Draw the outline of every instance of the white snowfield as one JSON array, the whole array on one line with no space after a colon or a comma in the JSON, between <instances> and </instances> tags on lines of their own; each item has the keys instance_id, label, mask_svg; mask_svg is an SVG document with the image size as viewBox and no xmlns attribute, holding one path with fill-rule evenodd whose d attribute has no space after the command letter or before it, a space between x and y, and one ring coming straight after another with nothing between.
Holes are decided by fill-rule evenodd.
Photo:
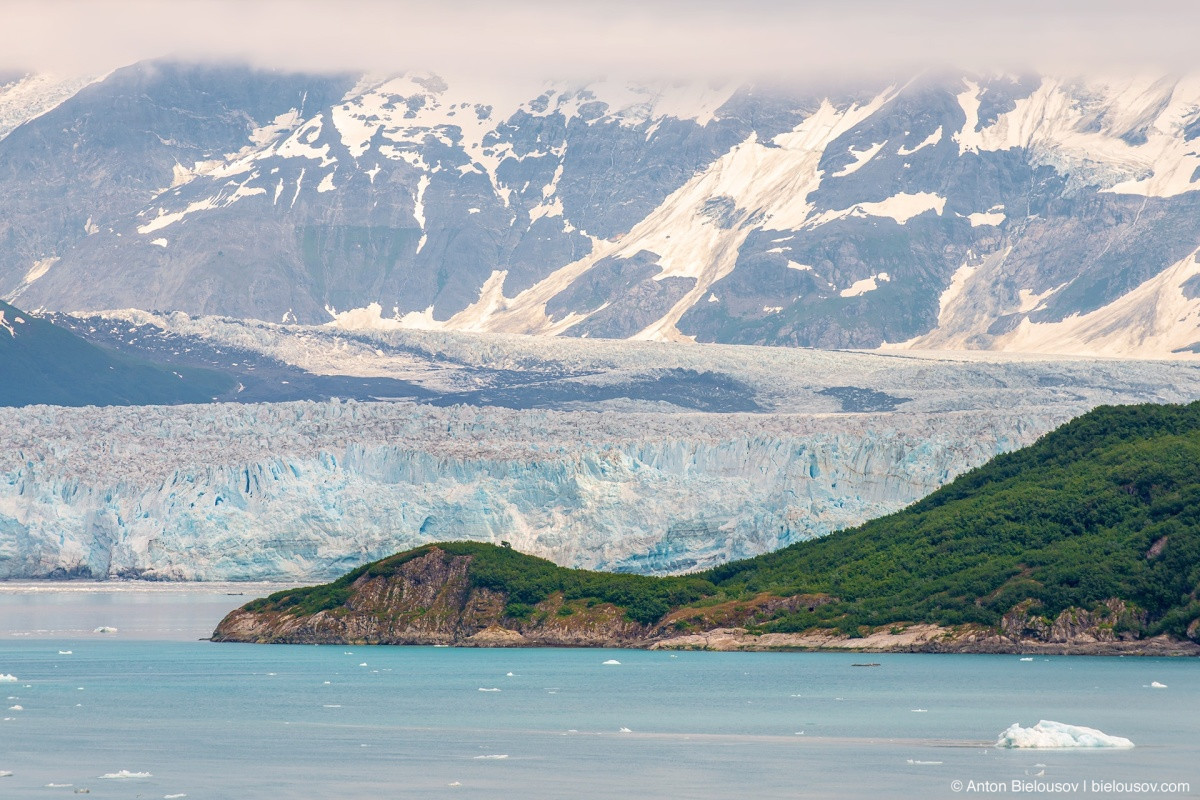
<instances>
[{"instance_id":1,"label":"white snowfield","mask_svg":"<svg viewBox=\"0 0 1200 800\"><path fill-rule=\"evenodd\" d=\"M428 386L474 387L483 368L594 373L586 379L615 384L677 368L712 373L736 380L767 413L692 413L663 402L616 400L559 411L345 402L126 408L0 408L0 578L41 577L60 570L99 577L124 575L187 580L299 580L336 575L359 564L424 542L447 539L506 540L519 549L572 566L659 572L685 571L768 551L897 510L999 453L1021 447L1070 418L1100 403L1189 400L1200 396L1200 367L1168 362L897 355L411 332L361 335L326 329L143 315L216 342L234 342L310 368L348 366L340 374L404 374ZM899 406L891 412L845 413L829 390L887 394Z\"/></svg>"},{"instance_id":2,"label":"white snowfield","mask_svg":"<svg viewBox=\"0 0 1200 800\"><path fill-rule=\"evenodd\" d=\"M1073 748L1131 748L1135 746L1133 742L1126 738L1110 735L1089 727L1072 725L1053 721L1041 720L1036 725L1026 728L1016 723L1001 733L995 747L1008 748L1058 749Z\"/></svg>"}]
</instances>

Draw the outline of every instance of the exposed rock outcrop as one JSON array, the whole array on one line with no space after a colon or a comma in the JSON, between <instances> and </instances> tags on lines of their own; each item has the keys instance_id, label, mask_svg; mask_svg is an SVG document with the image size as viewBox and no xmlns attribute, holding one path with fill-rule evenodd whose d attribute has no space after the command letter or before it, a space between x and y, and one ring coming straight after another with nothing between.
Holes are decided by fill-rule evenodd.
<instances>
[{"instance_id":1,"label":"exposed rock outcrop","mask_svg":"<svg viewBox=\"0 0 1200 800\"><path fill-rule=\"evenodd\" d=\"M527 611L510 609L503 593L472 585L467 573L472 556L454 556L432 547L428 552L401 565L392 575L373 576L366 572L351 584L349 596L342 605L309 613L239 609L228 615L215 630L213 640L273 643L440 644L487 647L502 646L639 646L651 636L648 628L625 619L621 611L608 603L589 607L583 603L565 604L560 594L552 596Z\"/></svg>"}]
</instances>

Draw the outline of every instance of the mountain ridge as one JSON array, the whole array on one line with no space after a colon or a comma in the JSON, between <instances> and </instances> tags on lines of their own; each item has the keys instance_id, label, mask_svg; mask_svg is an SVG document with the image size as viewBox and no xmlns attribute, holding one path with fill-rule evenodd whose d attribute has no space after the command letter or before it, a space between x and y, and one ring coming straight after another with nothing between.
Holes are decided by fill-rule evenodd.
<instances>
[{"instance_id":1,"label":"mountain ridge","mask_svg":"<svg viewBox=\"0 0 1200 800\"><path fill-rule=\"evenodd\" d=\"M89 112L81 97L104 99L122 109L108 124L143 124L157 113L130 91L131 84L189 107L189 84L225 98L228 121L183 146L154 143L150 151L114 138L99 156L119 172L151 151L156 174L117 201L76 188L58 201L48 189L36 204L67 203L79 219L71 234L34 226L0 263L0 293L30 305L68 311L134 307L360 327L443 329L823 347L950 348L1192 358L1200 341L1200 231L1196 227L1200 79L1144 76L1082 81L1040 76L925 74L909 81L845 87L683 86L602 82L507 88L493 96L424 72L354 81L350 76L272 76L231 68L219 73L179 64L115 73L0 139L0 164L34 160L61 185L73 175L49 160L68 140L43 129ZM265 88L258 94L231 90L237 80Z\"/></svg>"}]
</instances>

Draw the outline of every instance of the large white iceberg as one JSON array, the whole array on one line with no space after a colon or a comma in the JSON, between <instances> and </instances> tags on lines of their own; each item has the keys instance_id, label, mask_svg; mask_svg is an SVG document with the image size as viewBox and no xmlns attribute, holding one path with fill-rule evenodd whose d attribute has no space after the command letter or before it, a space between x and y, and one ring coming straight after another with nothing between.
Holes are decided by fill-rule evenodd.
<instances>
[{"instance_id":1,"label":"large white iceberg","mask_svg":"<svg viewBox=\"0 0 1200 800\"><path fill-rule=\"evenodd\" d=\"M1025 728L1015 723L1001 733L996 743L996 747L1017 748L1059 749L1066 748L1133 748L1135 743L1126 738L1109 735L1092 728L1045 720L1041 720L1034 726Z\"/></svg>"}]
</instances>

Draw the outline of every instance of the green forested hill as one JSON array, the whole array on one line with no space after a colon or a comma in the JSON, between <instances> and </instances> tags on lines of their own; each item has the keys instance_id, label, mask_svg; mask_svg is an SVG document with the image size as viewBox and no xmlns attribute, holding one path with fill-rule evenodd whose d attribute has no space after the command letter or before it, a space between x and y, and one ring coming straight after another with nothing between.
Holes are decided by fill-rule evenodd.
<instances>
[{"instance_id":1,"label":"green forested hill","mask_svg":"<svg viewBox=\"0 0 1200 800\"><path fill-rule=\"evenodd\" d=\"M901 512L816 541L802 543L768 555L719 567L705 575L726 592L765 590L777 593L826 592L840 601L770 622L772 629L798 630L828 619L848 624L879 625L901 620L992 623L1016 604L1030 598L1049 617L1071 606L1086 608L1111 597L1129 601L1147 613L1148 633L1164 631L1182 636L1200 611L1200 402L1185 406L1147 405L1099 408L1050 433L1034 445L996 458Z\"/></svg>"},{"instance_id":2,"label":"green forested hill","mask_svg":"<svg viewBox=\"0 0 1200 800\"><path fill-rule=\"evenodd\" d=\"M469 576L472 585L505 594L504 620L514 627L533 624L553 599L557 615L567 615L599 603L611 603L640 625L684 631L737 622L759 632L795 632L831 628L852 636L903 623L997 626L1013 608L1050 622L1065 609L1100 610L1105 601L1120 600L1125 610L1110 616L1119 634L1140 637L1162 633L1199 639L1200 531L1200 405L1101 407L1053 432L1028 448L994 459L905 510L852 529L686 577L658 578L571 570L504 548L469 542L428 545L358 569L331 585L282 592L249 605L246 611L290 614L339 609L351 599L358 578L392 574L406 563L436 547L451 555L470 557Z\"/></svg>"}]
</instances>

